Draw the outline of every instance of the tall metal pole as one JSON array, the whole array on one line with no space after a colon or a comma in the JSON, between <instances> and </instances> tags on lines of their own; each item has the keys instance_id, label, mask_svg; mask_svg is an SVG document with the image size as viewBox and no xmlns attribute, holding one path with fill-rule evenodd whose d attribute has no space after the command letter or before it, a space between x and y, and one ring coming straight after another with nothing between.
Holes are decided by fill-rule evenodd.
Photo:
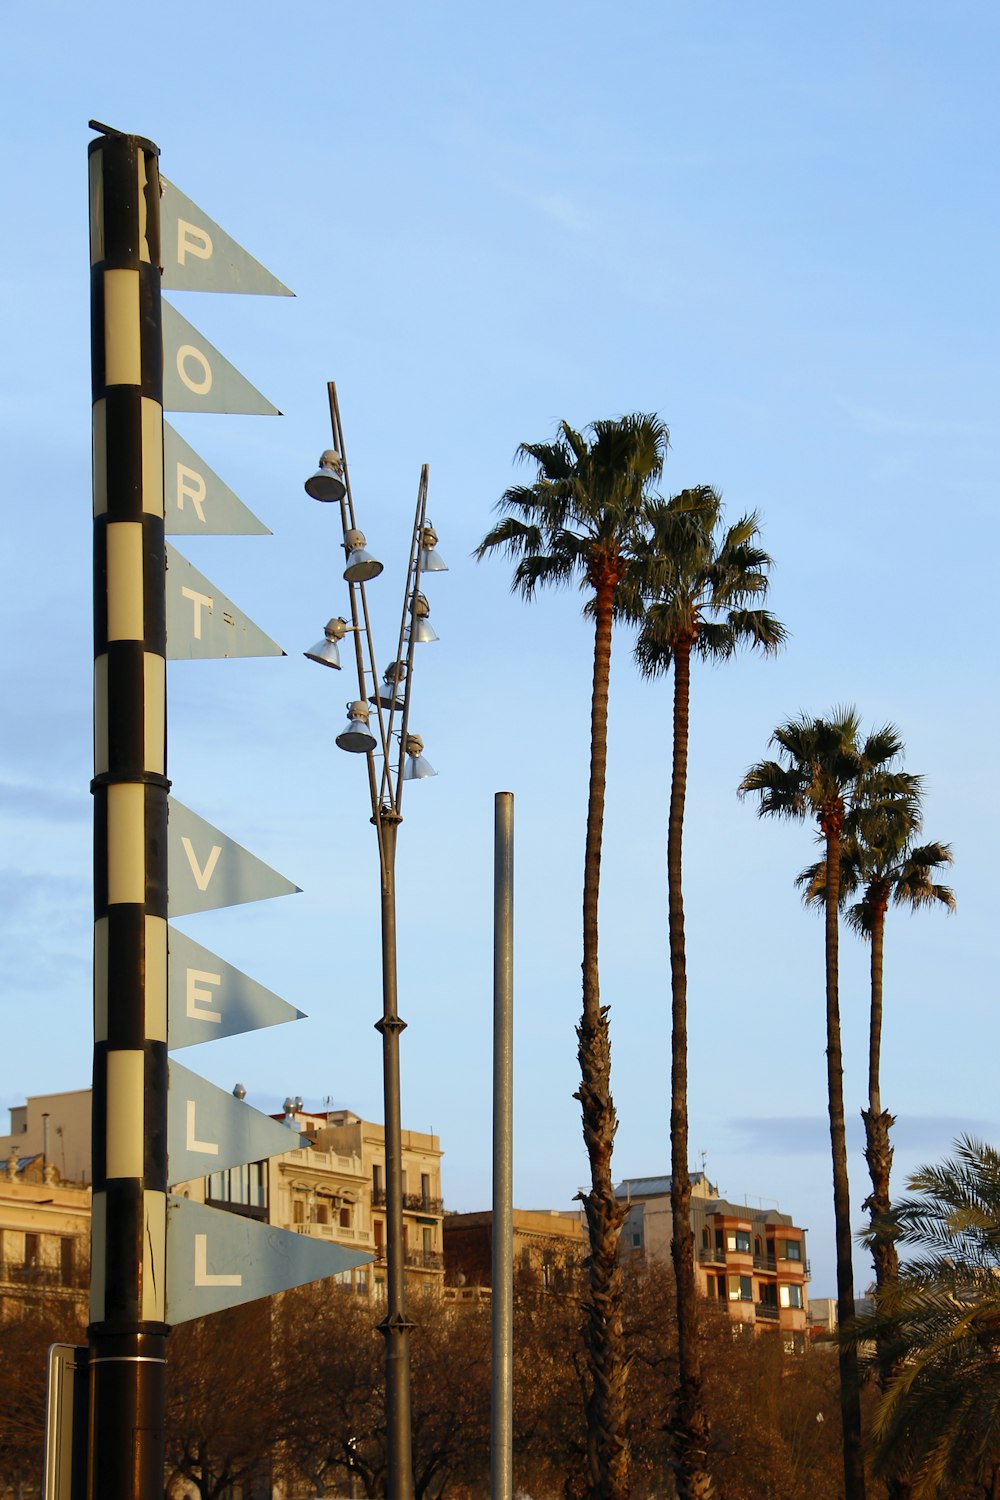
<instances>
[{"instance_id":1,"label":"tall metal pole","mask_svg":"<svg viewBox=\"0 0 1000 1500\"><path fill-rule=\"evenodd\" d=\"M406 1023L398 1016L395 887L396 838L400 817L392 808L380 808L382 970L383 978L383 1015L376 1024L383 1041L384 1126L386 1161L386 1196L387 1312L379 1327L385 1339L385 1364L387 1436L387 1497L391 1500L414 1500L411 1440L410 1369L409 1332L414 1326L405 1313L405 1252L404 1248L399 1035Z\"/></svg>"},{"instance_id":2,"label":"tall metal pole","mask_svg":"<svg viewBox=\"0 0 1000 1500\"><path fill-rule=\"evenodd\" d=\"M512 1206L513 1084L513 793L499 792L495 796L494 885L493 1180L492 1293L491 1500L512 1500L513 1370L513 1210Z\"/></svg>"},{"instance_id":3,"label":"tall metal pole","mask_svg":"<svg viewBox=\"0 0 1000 1500\"><path fill-rule=\"evenodd\" d=\"M400 824L413 663L414 634L411 628L404 664L402 658L407 619L419 595L422 547L427 504L428 470L423 464L419 482L392 686L392 705L385 714L379 694L375 653L364 580L349 580L351 627L354 634L359 699L373 702L382 756L382 775L376 779L372 750L366 754L373 823L378 839L381 894L383 1013L376 1024L383 1041L384 1128L386 1163L386 1315L378 1326L385 1339L385 1394L388 1500L413 1500L409 1332L416 1326L407 1316L405 1306L405 1248L404 1244L399 1036L406 1024L398 1014L395 876L397 832ZM335 382L327 382L332 436L341 466L345 491L339 503L345 539L357 526ZM403 696L398 763L391 750L399 691Z\"/></svg>"},{"instance_id":4,"label":"tall metal pole","mask_svg":"<svg viewBox=\"0 0 1000 1500\"><path fill-rule=\"evenodd\" d=\"M167 896L166 655L158 149L152 142L106 131L89 146L94 488L94 986L93 1171L88 1495L94 1500L163 1500L164 1438L167 1051L166 1046Z\"/></svg>"}]
</instances>

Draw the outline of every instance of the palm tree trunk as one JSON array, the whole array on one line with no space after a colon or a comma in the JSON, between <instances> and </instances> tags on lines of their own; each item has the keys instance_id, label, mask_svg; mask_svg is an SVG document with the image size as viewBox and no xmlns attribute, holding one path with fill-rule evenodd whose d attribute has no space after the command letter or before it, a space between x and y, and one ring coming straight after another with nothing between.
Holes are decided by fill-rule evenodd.
<instances>
[{"instance_id":1,"label":"palm tree trunk","mask_svg":"<svg viewBox=\"0 0 1000 1500\"><path fill-rule=\"evenodd\" d=\"M702 1397L697 1323L698 1319L688 1157L687 995L685 935L682 884L682 846L687 777L691 641L674 645L673 757L667 847L668 917L672 1004L671 1057L671 1170L672 1256L676 1293L679 1379L674 1411L669 1425L678 1500L710 1500L715 1493L707 1466L709 1424Z\"/></svg>"},{"instance_id":2,"label":"palm tree trunk","mask_svg":"<svg viewBox=\"0 0 1000 1500\"><path fill-rule=\"evenodd\" d=\"M847 1328L854 1319L854 1285L852 1255L839 1003L839 938L838 917L841 850L842 810L825 809L820 821L826 842L826 858L825 951L828 1097L832 1153L836 1255L838 1319L841 1330ZM860 1404L860 1388L857 1349L842 1344L839 1353L845 1494L845 1500L864 1500L865 1491Z\"/></svg>"},{"instance_id":3,"label":"palm tree trunk","mask_svg":"<svg viewBox=\"0 0 1000 1500\"><path fill-rule=\"evenodd\" d=\"M890 1206L890 1177L893 1154L889 1134L895 1118L881 1108L879 1069L882 1016L883 958L885 907L877 904L872 911L871 952L871 1003L869 1081L869 1108L862 1112L866 1133L866 1155L873 1191L864 1206L870 1210L873 1234L873 1258L878 1290L898 1277L898 1257L892 1236L887 1232L887 1218ZM880 1384L884 1390L890 1372L880 1357Z\"/></svg>"},{"instance_id":4,"label":"palm tree trunk","mask_svg":"<svg viewBox=\"0 0 1000 1500\"><path fill-rule=\"evenodd\" d=\"M869 1107L862 1112L866 1135L865 1154L873 1190L863 1206L870 1210L873 1239L872 1252L876 1281L876 1302L884 1287L895 1282L898 1276L898 1255L888 1225L890 1202L890 1177L893 1154L889 1134L895 1118L881 1108L880 1083L880 1049L882 1024L885 903L876 899L871 906L871 1002L869 1058ZM886 1329L876 1335L879 1388L884 1394L898 1370L900 1362L891 1356L893 1337ZM887 1480L887 1490L890 1500L907 1500L912 1488L904 1476L894 1475Z\"/></svg>"},{"instance_id":5,"label":"palm tree trunk","mask_svg":"<svg viewBox=\"0 0 1000 1500\"><path fill-rule=\"evenodd\" d=\"M583 1329L592 1385L587 1411L591 1455L591 1500L627 1500L629 1492L629 1456L627 1440L625 1390L627 1372L622 1325L623 1282L617 1247L625 1210L615 1197L611 1165L617 1122L610 1086L611 1060L608 1009L600 1004L598 957L598 909L607 752L607 718L615 576L598 580L595 597L596 628L591 721L591 757L583 897L583 1014L577 1031L581 1084L576 1096L581 1103L584 1135L591 1168L591 1192L581 1196L589 1230L590 1253L588 1259L589 1292Z\"/></svg>"}]
</instances>

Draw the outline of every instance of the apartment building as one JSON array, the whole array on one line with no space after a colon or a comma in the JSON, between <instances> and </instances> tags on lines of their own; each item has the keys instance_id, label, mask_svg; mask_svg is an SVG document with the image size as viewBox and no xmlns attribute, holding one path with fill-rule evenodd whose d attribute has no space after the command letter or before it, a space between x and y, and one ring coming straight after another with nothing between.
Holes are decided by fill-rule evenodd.
<instances>
[{"instance_id":1,"label":"apartment building","mask_svg":"<svg viewBox=\"0 0 1000 1500\"><path fill-rule=\"evenodd\" d=\"M347 1110L308 1111L291 1099L281 1118L306 1146L292 1145L287 1153L177 1185L173 1190L184 1197L373 1255L373 1263L340 1274L360 1295L381 1296L386 1274L385 1129ZM86 1286L89 1265L90 1165L91 1090L33 1097L11 1109L11 1132L0 1144L0 1266L34 1267L35 1284L57 1285L56 1270ZM440 1141L435 1135L402 1130L405 1277L408 1286L442 1287L444 1278ZM21 1205L18 1214L4 1202L3 1191ZM75 1174L75 1185L62 1181L69 1169ZM47 1212L49 1228L38 1227ZM73 1238L72 1252L61 1242ZM8 1283L0 1279L0 1299ZM18 1271L25 1284L28 1272Z\"/></svg>"},{"instance_id":2,"label":"apartment building","mask_svg":"<svg viewBox=\"0 0 1000 1500\"><path fill-rule=\"evenodd\" d=\"M513 1209L512 1214L513 1238L513 1263L516 1276L534 1281L540 1288L553 1291L569 1290L573 1267L581 1264L587 1251L587 1241L580 1213L576 1211L538 1211ZM443 1221L445 1277L448 1288L461 1288L463 1298L471 1299L471 1289L488 1289L492 1281L493 1217L490 1211L448 1214Z\"/></svg>"},{"instance_id":3,"label":"apartment building","mask_svg":"<svg viewBox=\"0 0 1000 1500\"><path fill-rule=\"evenodd\" d=\"M310 1140L311 1146L271 1161L272 1223L372 1253L374 1265L343 1274L358 1289L382 1295L386 1272L386 1164L384 1127L344 1109L314 1113L295 1107L283 1117ZM404 1268L407 1287L440 1289L444 1280L443 1210L440 1141L436 1135L405 1129L401 1130Z\"/></svg>"},{"instance_id":4,"label":"apartment building","mask_svg":"<svg viewBox=\"0 0 1000 1500\"><path fill-rule=\"evenodd\" d=\"M754 1208L725 1201L703 1172L691 1174L692 1193L691 1214L698 1293L721 1304L734 1325L778 1329L789 1352L799 1352L805 1347L808 1318L807 1284L810 1276L804 1230L794 1224L792 1218L776 1209ZM622 1235L623 1254L669 1263L672 1232L669 1176L626 1179L616 1187L616 1196L628 1204Z\"/></svg>"},{"instance_id":5,"label":"apartment building","mask_svg":"<svg viewBox=\"0 0 1000 1500\"><path fill-rule=\"evenodd\" d=\"M89 1271L90 1188L62 1181L57 1168L40 1153L23 1156L10 1146L0 1168L0 1320L27 1314L42 1297L51 1305L60 1302L84 1315Z\"/></svg>"}]
</instances>

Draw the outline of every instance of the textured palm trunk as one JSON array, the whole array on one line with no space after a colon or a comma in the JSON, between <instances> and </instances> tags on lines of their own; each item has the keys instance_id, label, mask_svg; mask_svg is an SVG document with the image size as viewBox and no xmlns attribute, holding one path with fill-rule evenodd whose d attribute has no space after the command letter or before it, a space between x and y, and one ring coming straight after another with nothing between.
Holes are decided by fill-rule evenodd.
<instances>
[{"instance_id":1,"label":"textured palm trunk","mask_svg":"<svg viewBox=\"0 0 1000 1500\"><path fill-rule=\"evenodd\" d=\"M838 1317L841 1329L846 1329L854 1317L854 1292L847 1155L843 1091L843 1077L839 1001L839 939L838 916L843 808L839 806L822 808L820 821L826 844L825 962L828 1093L833 1175ZM843 1344L839 1351L845 1500L864 1500L865 1490L860 1403L860 1386L857 1350Z\"/></svg>"},{"instance_id":2,"label":"textured palm trunk","mask_svg":"<svg viewBox=\"0 0 1000 1500\"><path fill-rule=\"evenodd\" d=\"M871 1006L869 1062L869 1107L863 1112L866 1134L866 1155L872 1186L872 1193L865 1205L870 1211L874 1236L873 1253L877 1289L897 1279L898 1257L891 1234L886 1232L890 1201L890 1178L893 1155L889 1134L895 1118L882 1109L880 1090L880 1051L882 1015L884 923L886 910L884 900L876 898L872 908L871 955ZM883 1385L890 1372L880 1359L880 1381Z\"/></svg>"},{"instance_id":3,"label":"textured palm trunk","mask_svg":"<svg viewBox=\"0 0 1000 1500\"><path fill-rule=\"evenodd\" d=\"M710 1430L703 1403L697 1329L698 1315L690 1205L691 1189L688 1166L687 983L682 878L682 848L687 776L691 641L677 643L674 650L673 756L667 847L669 953L670 957L672 1006L671 1055L671 1171L672 1255L676 1292L678 1350L678 1387L670 1428L678 1500L711 1500L715 1492L706 1463Z\"/></svg>"},{"instance_id":4,"label":"textured palm trunk","mask_svg":"<svg viewBox=\"0 0 1000 1500\"><path fill-rule=\"evenodd\" d=\"M587 1405L592 1500L627 1500L629 1493L629 1460L625 1388L627 1373L623 1334L623 1286L617 1246L625 1210L615 1196L611 1165L617 1122L610 1086L611 1058L607 1008L600 1005L598 958L598 909L607 752L607 722L613 606L617 577L610 569L594 581L596 627L591 722L591 758L583 897L583 1012L578 1032L581 1084L576 1096L581 1102L584 1137L590 1162L591 1190L582 1197L589 1233L588 1290L583 1331L592 1385Z\"/></svg>"},{"instance_id":5,"label":"textured palm trunk","mask_svg":"<svg viewBox=\"0 0 1000 1500\"><path fill-rule=\"evenodd\" d=\"M886 905L884 892L870 892L872 919L871 942L871 1001L869 1057L869 1106L862 1113L866 1136L865 1154L873 1189L864 1206L870 1210L873 1237L872 1254L876 1279L876 1297L898 1278L898 1256L891 1233L887 1232L890 1203L890 1179L893 1151L890 1142L890 1130L895 1121L893 1116L882 1109L880 1089L880 1056L882 1021L884 930ZM885 1393L898 1371L900 1362L891 1356L892 1335L884 1331L876 1336L879 1388ZM904 1475L894 1475L887 1480L888 1500L909 1500L911 1485Z\"/></svg>"}]
</instances>

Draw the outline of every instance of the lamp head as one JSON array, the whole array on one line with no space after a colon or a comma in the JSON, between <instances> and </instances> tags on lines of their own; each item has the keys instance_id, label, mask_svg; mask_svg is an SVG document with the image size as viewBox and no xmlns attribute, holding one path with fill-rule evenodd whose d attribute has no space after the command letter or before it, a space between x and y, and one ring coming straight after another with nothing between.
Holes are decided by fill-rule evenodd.
<instances>
[{"instance_id":1,"label":"lamp head","mask_svg":"<svg viewBox=\"0 0 1000 1500\"><path fill-rule=\"evenodd\" d=\"M383 570L383 565L369 554L366 549L366 538L361 531L353 529L346 532L344 543L347 559L343 575L344 579L350 583L362 583L377 577Z\"/></svg>"},{"instance_id":2,"label":"lamp head","mask_svg":"<svg viewBox=\"0 0 1000 1500\"><path fill-rule=\"evenodd\" d=\"M344 729L336 738L335 742L340 749L355 753L368 753L375 749L376 740L369 727L369 711L367 703L363 701L355 701L347 705L348 721Z\"/></svg>"},{"instance_id":3,"label":"lamp head","mask_svg":"<svg viewBox=\"0 0 1000 1500\"><path fill-rule=\"evenodd\" d=\"M329 449L320 456L319 465L315 473L306 480L304 487L307 494L318 501L333 502L342 500L346 494L346 485L343 478L344 469L342 457L337 450Z\"/></svg>"},{"instance_id":4,"label":"lamp head","mask_svg":"<svg viewBox=\"0 0 1000 1500\"><path fill-rule=\"evenodd\" d=\"M425 779L436 775L437 773L423 754L424 745L421 737L416 734L408 734L405 741L404 746L406 759L404 765L403 780Z\"/></svg>"},{"instance_id":5,"label":"lamp head","mask_svg":"<svg viewBox=\"0 0 1000 1500\"><path fill-rule=\"evenodd\" d=\"M438 535L429 521L423 528L421 536L420 569L422 573L440 572L449 570L437 550Z\"/></svg>"},{"instance_id":6,"label":"lamp head","mask_svg":"<svg viewBox=\"0 0 1000 1500\"><path fill-rule=\"evenodd\" d=\"M346 621L339 617L330 620L324 628L324 639L303 654L309 659L323 665L336 669L341 669L339 642L345 635L348 629Z\"/></svg>"},{"instance_id":7,"label":"lamp head","mask_svg":"<svg viewBox=\"0 0 1000 1500\"><path fill-rule=\"evenodd\" d=\"M369 703L377 703L384 708L400 710L404 707L405 680L407 673L407 665L405 661L390 663L383 676L383 682L369 698Z\"/></svg>"}]
</instances>

